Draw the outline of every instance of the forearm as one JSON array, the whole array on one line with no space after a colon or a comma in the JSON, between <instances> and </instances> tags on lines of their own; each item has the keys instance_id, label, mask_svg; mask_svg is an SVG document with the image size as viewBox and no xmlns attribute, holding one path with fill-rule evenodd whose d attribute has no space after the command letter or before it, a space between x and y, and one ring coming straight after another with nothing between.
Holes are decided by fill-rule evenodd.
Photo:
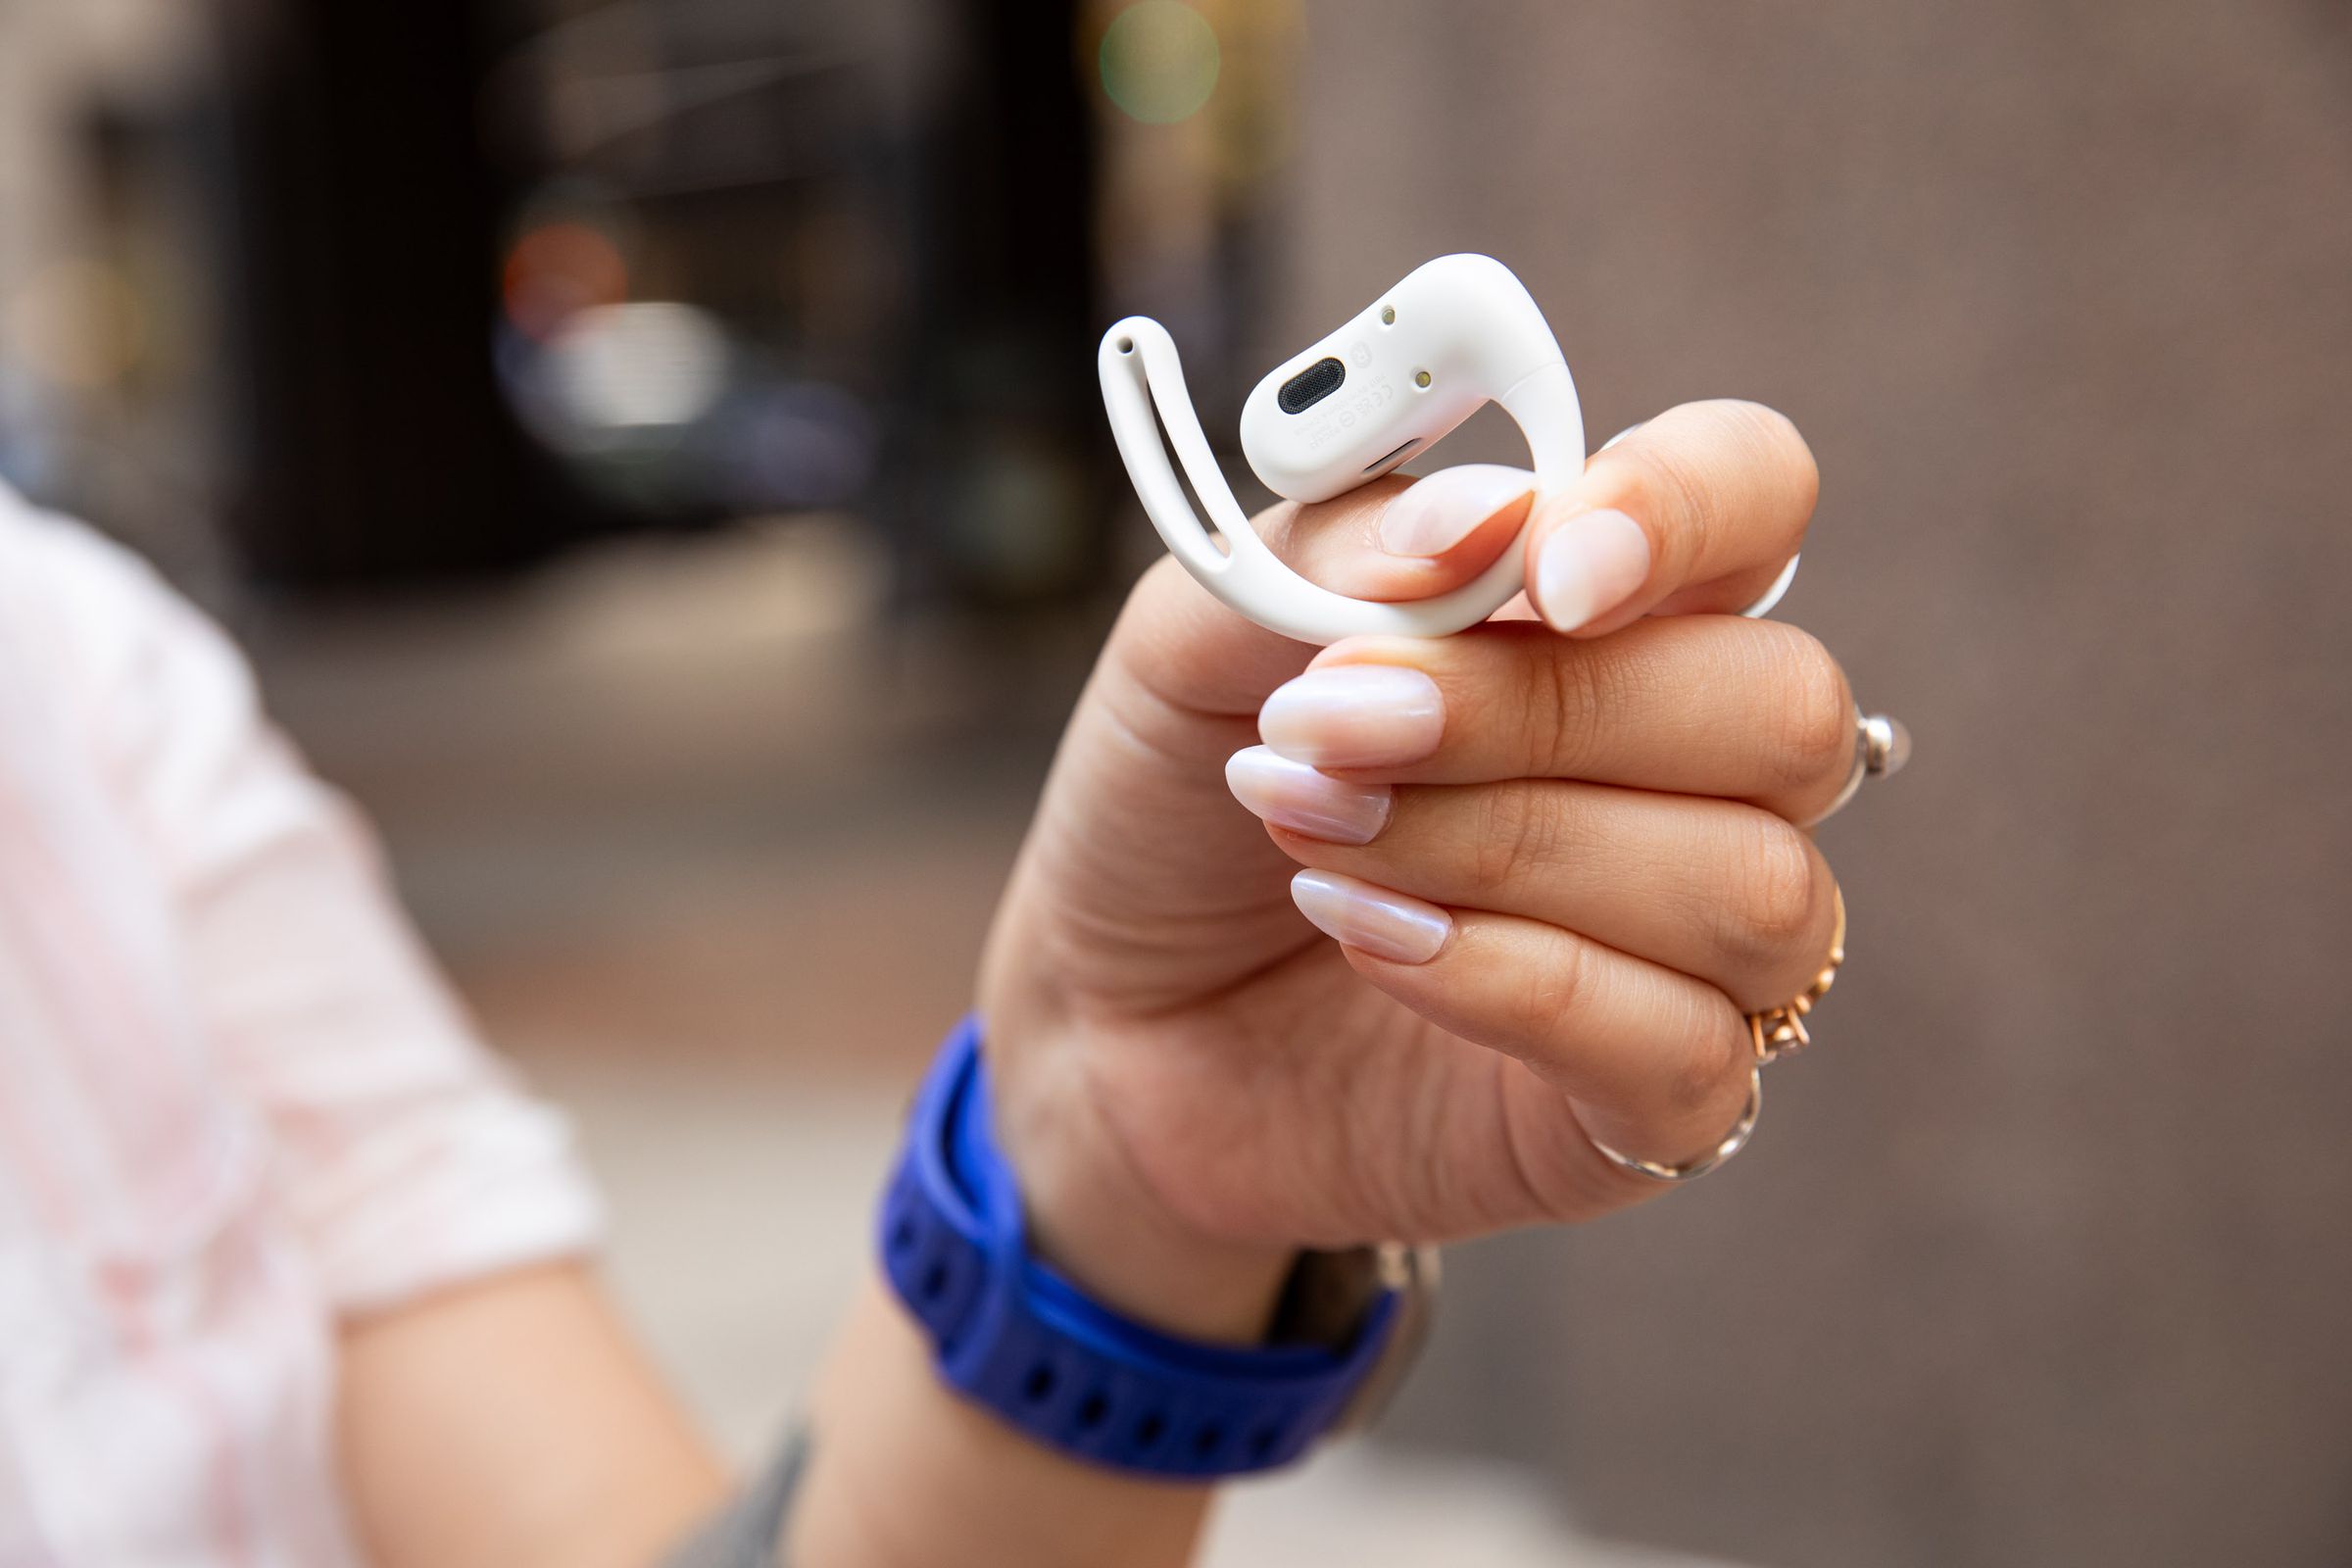
<instances>
[{"instance_id":1,"label":"forearm","mask_svg":"<svg viewBox=\"0 0 2352 1568\"><path fill-rule=\"evenodd\" d=\"M576 1265L507 1273L348 1324L342 1336L338 1437L347 1499L370 1563L394 1568L650 1568L724 1499L729 1486L723 1468L661 1381L588 1271Z\"/></svg>"},{"instance_id":2,"label":"forearm","mask_svg":"<svg viewBox=\"0 0 2352 1568\"><path fill-rule=\"evenodd\" d=\"M730 1481L585 1268L560 1265L501 1275L347 1324L343 1334L338 1441L351 1513L372 1563L395 1568L654 1568L726 1504ZM878 1281L859 1291L809 1404L808 1458L778 1555L791 1568L1088 1567L1169 1568L1189 1561L1209 1497L1208 1488L1130 1479L1054 1454L957 1398L938 1379L917 1330ZM1171 1286L1159 1300L1180 1303L1198 1330L1247 1339L1259 1308L1248 1291L1205 1297ZM1114 1273L1132 1299L1159 1253L1123 1251Z\"/></svg>"},{"instance_id":3,"label":"forearm","mask_svg":"<svg viewBox=\"0 0 2352 1568\"><path fill-rule=\"evenodd\" d=\"M399 1568L655 1568L726 1502L730 1483L583 1269L557 1268L509 1274L357 1322L345 1330L339 1430L347 1496L371 1563ZM809 1452L779 1557L792 1568L976 1568L1119 1564L1119 1568L1172 1568L1189 1560L1209 1492L1128 1479L1058 1457L960 1402L938 1382L915 1331L878 1284L868 1284L852 1307L809 1408Z\"/></svg>"},{"instance_id":4,"label":"forearm","mask_svg":"<svg viewBox=\"0 0 2352 1568\"><path fill-rule=\"evenodd\" d=\"M344 1329L339 1441L353 1515L372 1559L388 1568L652 1568L718 1517L730 1490L725 1475L585 1268L558 1266L505 1274L354 1321ZM1210 1494L1206 1486L1126 1477L1045 1448L950 1391L932 1364L930 1343L877 1278L858 1293L808 1407L805 1463L775 1554L792 1568L897 1568L952 1562L967 1568L1171 1568L1190 1560ZM1115 1307L1175 1334L1247 1346L1262 1338L1289 1251L1206 1246L1162 1223L1118 1181L1118 1160L1081 1139L1026 1137L1034 1243L1069 1279ZM741 1495L726 1529L731 1562L754 1533L759 1496ZM1063 1130L1086 1118L1053 1115Z\"/></svg>"},{"instance_id":5,"label":"forearm","mask_svg":"<svg viewBox=\"0 0 2352 1568\"><path fill-rule=\"evenodd\" d=\"M927 1347L880 1283L869 1281L858 1297L820 1381L810 1410L810 1460L787 1535L790 1568L928 1568L951 1561L962 1568L1171 1568L1189 1561L1210 1494L1207 1488L1132 1479L1073 1461L1035 1445L950 1393L930 1367Z\"/></svg>"}]
</instances>

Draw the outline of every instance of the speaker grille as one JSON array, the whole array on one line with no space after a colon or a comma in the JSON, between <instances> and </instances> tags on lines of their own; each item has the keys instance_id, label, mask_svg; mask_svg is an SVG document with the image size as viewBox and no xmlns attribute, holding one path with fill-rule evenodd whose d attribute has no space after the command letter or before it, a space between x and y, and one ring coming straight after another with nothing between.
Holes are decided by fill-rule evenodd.
<instances>
[{"instance_id":1,"label":"speaker grille","mask_svg":"<svg viewBox=\"0 0 2352 1568\"><path fill-rule=\"evenodd\" d=\"M1284 382L1278 392L1278 406L1287 414L1298 414L1335 391L1345 379L1346 372L1344 363L1336 357L1327 357L1314 363Z\"/></svg>"}]
</instances>

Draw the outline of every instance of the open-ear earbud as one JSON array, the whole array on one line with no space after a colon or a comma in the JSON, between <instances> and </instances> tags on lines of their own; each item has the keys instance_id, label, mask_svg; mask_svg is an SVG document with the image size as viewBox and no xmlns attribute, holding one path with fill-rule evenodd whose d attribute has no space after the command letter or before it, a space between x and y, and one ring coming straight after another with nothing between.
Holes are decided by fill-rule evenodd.
<instances>
[{"instance_id":1,"label":"open-ear earbud","mask_svg":"<svg viewBox=\"0 0 2352 1568\"><path fill-rule=\"evenodd\" d=\"M1333 498L1426 451L1487 402L1499 403L1518 424L1532 454L1539 496L1567 488L1581 475L1586 455L1577 389L1555 339L1528 291L1501 263L1480 255L1453 255L1422 265L1341 328L1268 373L1246 400L1241 424L1243 451L1261 481L1286 498L1308 503ZM1523 548L1517 540L1470 583L1429 599L1388 603L1359 600L1318 586L1297 573L1255 535L1218 468L1189 399L1174 344L1163 327L1149 318L1131 317L1110 327L1097 359L1114 438L1148 514L1173 554L1201 584L1234 610L1284 635L1320 644L1363 634L1445 636L1486 619L1523 587ZM1167 459L1172 446L1223 547L1194 512Z\"/></svg>"}]
</instances>

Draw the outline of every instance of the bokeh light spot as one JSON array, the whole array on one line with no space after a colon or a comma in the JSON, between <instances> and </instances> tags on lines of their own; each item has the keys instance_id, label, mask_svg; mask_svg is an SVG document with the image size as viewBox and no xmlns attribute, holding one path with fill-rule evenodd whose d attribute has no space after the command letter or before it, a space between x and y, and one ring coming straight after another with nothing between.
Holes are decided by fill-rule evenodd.
<instances>
[{"instance_id":1,"label":"bokeh light spot","mask_svg":"<svg viewBox=\"0 0 2352 1568\"><path fill-rule=\"evenodd\" d=\"M13 354L46 381L80 391L96 391L118 382L136 365L147 341L147 315L138 292L123 271L109 262L87 258L71 258L51 265L29 278L7 303L4 319L0 319L0 354Z\"/></svg>"},{"instance_id":2,"label":"bokeh light spot","mask_svg":"<svg viewBox=\"0 0 2352 1568\"><path fill-rule=\"evenodd\" d=\"M1178 122L1202 108L1215 88L1220 65L1219 43L1213 26L1201 13L1180 0L1139 0L1118 13L1105 31L1099 55L1103 89L1115 105L1137 121L1160 124Z\"/></svg>"},{"instance_id":3,"label":"bokeh light spot","mask_svg":"<svg viewBox=\"0 0 2352 1568\"><path fill-rule=\"evenodd\" d=\"M558 221L539 226L520 236L507 257L501 285L508 318L517 328L535 339L547 340L572 316L582 311L620 304L628 295L627 268L617 248L606 234L582 222Z\"/></svg>"},{"instance_id":4,"label":"bokeh light spot","mask_svg":"<svg viewBox=\"0 0 2352 1568\"><path fill-rule=\"evenodd\" d=\"M728 347L725 330L710 313L684 303L641 302L589 308L567 318L549 346L554 382L564 408L577 425L592 430L686 425L702 417L718 401L726 383Z\"/></svg>"}]
</instances>

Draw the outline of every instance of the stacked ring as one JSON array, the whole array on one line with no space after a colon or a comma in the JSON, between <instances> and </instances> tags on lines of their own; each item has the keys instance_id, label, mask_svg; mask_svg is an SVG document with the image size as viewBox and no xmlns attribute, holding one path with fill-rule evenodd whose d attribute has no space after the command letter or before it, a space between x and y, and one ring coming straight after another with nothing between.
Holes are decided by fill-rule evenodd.
<instances>
[{"instance_id":1,"label":"stacked ring","mask_svg":"<svg viewBox=\"0 0 2352 1568\"><path fill-rule=\"evenodd\" d=\"M1824 965L1804 991L1788 1003L1746 1015L1755 1060L1759 1066L1803 1048L1811 1042L1803 1020L1813 1007L1832 988L1845 956L1846 917L1841 891L1834 890L1835 917L1832 945Z\"/></svg>"},{"instance_id":2,"label":"stacked ring","mask_svg":"<svg viewBox=\"0 0 2352 1568\"><path fill-rule=\"evenodd\" d=\"M1587 1135L1593 1148L1621 1169L1660 1182L1681 1183L1707 1174L1739 1152L1749 1140L1761 1110L1761 1067L1811 1043L1803 1020L1815 1004L1830 991L1845 958L1846 917L1841 891L1834 890L1835 920L1831 948L1824 965L1804 991L1788 1003L1745 1015L1752 1048L1747 1102L1736 1124L1714 1149L1690 1161L1674 1163L1647 1160L1624 1153Z\"/></svg>"},{"instance_id":3,"label":"stacked ring","mask_svg":"<svg viewBox=\"0 0 2352 1568\"><path fill-rule=\"evenodd\" d=\"M1815 1004L1830 991L1845 957L1846 914L1841 892L1834 889L1835 916L1831 946L1825 963L1804 991L1788 1003L1744 1015L1751 1043L1750 1080L1746 1103L1737 1123L1713 1150L1689 1162L1667 1163L1634 1157L1587 1136L1596 1151L1621 1169L1664 1183L1690 1181L1717 1168L1745 1146L1761 1110L1761 1067L1811 1043L1805 1020ZM1901 722L1886 714L1865 714L1855 710L1855 746L1851 770L1833 802L1808 826L1817 824L1848 804L1866 779L1892 776L1908 762L1911 747L1909 732Z\"/></svg>"}]
</instances>

